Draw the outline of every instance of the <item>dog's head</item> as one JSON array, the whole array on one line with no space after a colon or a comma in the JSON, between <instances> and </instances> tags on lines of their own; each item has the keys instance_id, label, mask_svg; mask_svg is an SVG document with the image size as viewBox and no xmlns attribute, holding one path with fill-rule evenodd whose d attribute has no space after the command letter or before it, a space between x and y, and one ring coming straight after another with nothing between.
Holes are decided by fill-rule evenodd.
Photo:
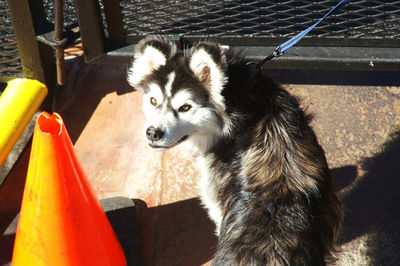
<instances>
[{"instance_id":1,"label":"dog's head","mask_svg":"<svg viewBox=\"0 0 400 266\"><path fill-rule=\"evenodd\" d=\"M135 57L133 63L128 72L128 82L136 89L143 93L143 109L147 120L145 130L145 135L150 147L164 149L172 147L188 139L203 150L208 148L216 138L229 129L228 120L225 114L225 104L221 93L226 82L225 72L227 65L223 52L218 45L209 43L199 43L188 51L178 51L174 44L158 38L146 38L138 43L135 50Z\"/></svg>"}]
</instances>

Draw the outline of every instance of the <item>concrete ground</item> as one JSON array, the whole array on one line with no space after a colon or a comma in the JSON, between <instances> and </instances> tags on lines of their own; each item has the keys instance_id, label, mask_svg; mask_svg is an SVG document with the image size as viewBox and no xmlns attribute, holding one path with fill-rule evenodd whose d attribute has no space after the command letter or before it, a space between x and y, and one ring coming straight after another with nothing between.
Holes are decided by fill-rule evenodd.
<instances>
[{"instance_id":1,"label":"concrete ground","mask_svg":"<svg viewBox=\"0 0 400 266\"><path fill-rule=\"evenodd\" d=\"M96 65L86 65L80 57L67 63L68 84L58 97L56 111L61 114L75 147L75 151L98 197L102 199L118 196L126 197L136 202L140 244L145 265L200 265L210 263L216 246L216 238L213 234L214 226L201 206L196 187L198 172L190 152L178 147L163 152L153 151L143 139L143 127L144 119L141 108L142 99L140 93L132 90L125 82L126 66ZM387 84L393 84L393 80L380 80L380 86L370 85L353 85L360 83L351 76L347 76L350 85L329 85L311 84L284 84L285 88L300 98L303 107L315 116L312 125L325 152L345 207L345 213L342 232L338 240L339 252L339 265L400 265L400 214L398 204L400 185L400 87L383 86ZM29 147L25 151L5 183L0 187L1 243L0 264L9 264L14 234L3 234L19 209L29 156ZM360 80L370 79L370 72L356 74ZM289 71L277 75L284 80ZM303 71L304 75L313 76L313 72ZM332 80L342 78L329 76Z\"/></svg>"}]
</instances>

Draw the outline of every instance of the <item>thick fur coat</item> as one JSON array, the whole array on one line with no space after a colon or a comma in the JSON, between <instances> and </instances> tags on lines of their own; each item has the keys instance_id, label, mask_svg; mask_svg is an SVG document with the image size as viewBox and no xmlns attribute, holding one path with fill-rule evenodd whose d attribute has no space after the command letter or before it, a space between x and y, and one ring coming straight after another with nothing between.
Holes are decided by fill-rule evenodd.
<instances>
[{"instance_id":1,"label":"thick fur coat","mask_svg":"<svg viewBox=\"0 0 400 266\"><path fill-rule=\"evenodd\" d=\"M146 38L137 45L133 63L128 72L128 82L144 95L143 109L147 118L145 136L150 146L157 149L170 148L182 142L193 145L202 175L199 184L202 200L216 226L219 242L213 265L323 265L332 258L332 251L341 220L341 205L336 194L324 154L309 123L311 118L301 110L296 99L261 73L255 73L242 56L222 49L216 44L204 42L196 44L191 50L179 51L174 44L158 38Z\"/></svg>"}]
</instances>

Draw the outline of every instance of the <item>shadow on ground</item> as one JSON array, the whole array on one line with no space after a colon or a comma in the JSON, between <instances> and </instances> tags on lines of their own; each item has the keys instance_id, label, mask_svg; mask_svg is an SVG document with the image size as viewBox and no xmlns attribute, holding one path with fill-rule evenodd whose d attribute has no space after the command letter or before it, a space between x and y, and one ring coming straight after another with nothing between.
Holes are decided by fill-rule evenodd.
<instances>
[{"instance_id":1,"label":"shadow on ground","mask_svg":"<svg viewBox=\"0 0 400 266\"><path fill-rule=\"evenodd\" d=\"M118 95L121 95L135 91L126 81L126 76L127 66L122 65L101 65L85 64L81 56L67 63L68 85L57 92L55 111L59 113L67 124L70 137L73 144L75 143L86 126L100 102L107 94L114 92Z\"/></svg>"},{"instance_id":2,"label":"shadow on ground","mask_svg":"<svg viewBox=\"0 0 400 266\"><path fill-rule=\"evenodd\" d=\"M382 152L372 157L363 160L361 167L366 173L356 179L357 173L357 169L351 166L340 169L336 169L332 171L333 175L338 181L339 187L346 189L346 186L353 183L354 187L343 195L344 214L344 218L341 236L339 239L339 244L345 244L361 236L368 234L366 245L367 247L367 253L372 265L399 265L400 261L400 218L399 206L400 176L400 132L393 133L383 147Z\"/></svg>"},{"instance_id":3,"label":"shadow on ground","mask_svg":"<svg viewBox=\"0 0 400 266\"><path fill-rule=\"evenodd\" d=\"M169 204L148 208L142 200L134 200L138 213L138 221L142 248L145 265L175 265L196 266L201 265L209 261L213 257L217 243L217 239L214 234L215 229L214 224L210 221L206 212L200 204L198 197Z\"/></svg>"}]
</instances>

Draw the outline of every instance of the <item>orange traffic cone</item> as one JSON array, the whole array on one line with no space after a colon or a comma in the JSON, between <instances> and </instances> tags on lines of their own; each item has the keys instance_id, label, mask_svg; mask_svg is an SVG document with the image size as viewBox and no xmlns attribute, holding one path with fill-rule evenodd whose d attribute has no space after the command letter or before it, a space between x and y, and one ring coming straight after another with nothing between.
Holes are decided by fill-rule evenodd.
<instances>
[{"instance_id":1,"label":"orange traffic cone","mask_svg":"<svg viewBox=\"0 0 400 266\"><path fill-rule=\"evenodd\" d=\"M21 209L20 218L15 240L12 262L13 266L24 265L51 265L58 266L71 265L75 266L80 265L84 266L93 265L126 265L126 260L122 249L106 216L88 183L81 167L74 153L71 141L60 115L55 112L52 116L44 111L37 119L34 134L31 154Z\"/></svg>"}]
</instances>

